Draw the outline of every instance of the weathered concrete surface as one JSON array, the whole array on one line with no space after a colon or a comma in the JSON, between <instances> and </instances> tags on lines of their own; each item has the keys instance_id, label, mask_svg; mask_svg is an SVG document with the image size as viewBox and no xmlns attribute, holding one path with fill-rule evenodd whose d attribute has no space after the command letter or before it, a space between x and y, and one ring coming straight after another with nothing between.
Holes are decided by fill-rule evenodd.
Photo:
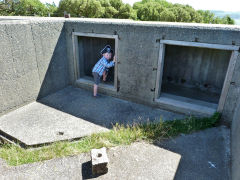
<instances>
[{"instance_id":1,"label":"weathered concrete surface","mask_svg":"<svg viewBox=\"0 0 240 180\"><path fill-rule=\"evenodd\" d=\"M232 175L232 179L235 180L239 180L240 178L240 103L239 98L238 103L237 110L234 116L231 129L231 152L232 158L231 156L232 164L232 170L231 168Z\"/></svg>"},{"instance_id":2,"label":"weathered concrete surface","mask_svg":"<svg viewBox=\"0 0 240 180\"><path fill-rule=\"evenodd\" d=\"M60 111L40 103L35 102L27 105L7 114L0 117L0 130L23 143L26 145L30 146L47 143L63 140L74 139L89 135L93 133L104 132L108 130L100 126L94 124L85 120Z\"/></svg>"},{"instance_id":3,"label":"weathered concrete surface","mask_svg":"<svg viewBox=\"0 0 240 180\"><path fill-rule=\"evenodd\" d=\"M226 180L229 179L229 130L224 127L218 127L187 135L183 135L173 139L168 140L164 142L153 145L141 142L135 143L130 146L125 146L115 147L108 150L108 156L110 161L108 173L102 176L96 177L96 179L158 179L162 180L171 179L183 180L190 179L217 180L222 179ZM7 167L3 170L0 170L0 179L7 179L92 179L90 156L88 152L77 156L55 159L39 163L24 165L16 167Z\"/></svg>"},{"instance_id":4,"label":"weathered concrete surface","mask_svg":"<svg viewBox=\"0 0 240 180\"><path fill-rule=\"evenodd\" d=\"M4 160L0 158L0 172L4 172L8 167L8 166L5 160Z\"/></svg>"},{"instance_id":5,"label":"weathered concrete surface","mask_svg":"<svg viewBox=\"0 0 240 180\"><path fill-rule=\"evenodd\" d=\"M19 21L17 16L15 20L8 20L12 18L10 17L5 21L3 16L0 18L4 20L0 24L0 76L0 115L24 105L39 98L47 95L65 87L68 83L68 74L64 25L64 21L51 21L51 22L23 20ZM23 17L22 17L22 19L28 19Z\"/></svg>"},{"instance_id":6,"label":"weathered concrete surface","mask_svg":"<svg viewBox=\"0 0 240 180\"><path fill-rule=\"evenodd\" d=\"M30 24L24 24L6 25L0 24L0 62L0 103L0 114L7 111L33 100L36 99L38 92L40 88L40 84L38 75L37 62L35 61L36 55L34 47L32 33Z\"/></svg>"},{"instance_id":7,"label":"weathered concrete surface","mask_svg":"<svg viewBox=\"0 0 240 180\"><path fill-rule=\"evenodd\" d=\"M161 147L181 155L181 160L177 171L175 177L176 180L194 179L209 180L226 180L230 179L230 130L224 126L220 127L214 128L209 129L199 132L188 135L182 135L176 138L157 143Z\"/></svg>"},{"instance_id":8,"label":"weathered concrete surface","mask_svg":"<svg viewBox=\"0 0 240 180\"><path fill-rule=\"evenodd\" d=\"M93 123L104 127L111 128L113 124L129 124L146 122L151 121L160 121L160 119L164 120L183 119L185 115L174 113L156 108L152 108L148 106L143 105L134 103L116 98L102 95L98 98L92 97L92 92L87 91L82 89L76 88L70 86L57 92L42 99L39 102L59 110L75 116L86 120Z\"/></svg>"}]
</instances>

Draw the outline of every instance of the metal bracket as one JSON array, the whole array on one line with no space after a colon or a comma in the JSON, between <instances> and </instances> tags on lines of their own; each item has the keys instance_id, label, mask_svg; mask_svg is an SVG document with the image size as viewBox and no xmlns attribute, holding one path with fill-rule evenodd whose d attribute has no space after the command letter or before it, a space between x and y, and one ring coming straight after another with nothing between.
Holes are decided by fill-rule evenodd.
<instances>
[{"instance_id":1,"label":"metal bracket","mask_svg":"<svg viewBox=\"0 0 240 180\"><path fill-rule=\"evenodd\" d=\"M155 90L155 88L151 89L152 92L156 91Z\"/></svg>"}]
</instances>

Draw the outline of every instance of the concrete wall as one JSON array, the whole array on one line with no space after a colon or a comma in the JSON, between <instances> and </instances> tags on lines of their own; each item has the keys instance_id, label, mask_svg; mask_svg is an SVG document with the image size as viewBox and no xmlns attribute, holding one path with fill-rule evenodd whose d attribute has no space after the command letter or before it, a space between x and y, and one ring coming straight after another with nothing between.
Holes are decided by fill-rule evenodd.
<instances>
[{"instance_id":1,"label":"concrete wall","mask_svg":"<svg viewBox=\"0 0 240 180\"><path fill-rule=\"evenodd\" d=\"M232 124L231 131L231 143L232 165L232 179L235 180L239 180L240 178L240 97L238 101L237 111L235 112Z\"/></svg>"},{"instance_id":2,"label":"concrete wall","mask_svg":"<svg viewBox=\"0 0 240 180\"><path fill-rule=\"evenodd\" d=\"M64 22L58 21L45 22L43 21L18 20L14 21L11 20L7 21L2 20L0 23L0 103L0 114L2 114L44 96L63 88L68 84L68 74L65 37L64 28Z\"/></svg>"},{"instance_id":3,"label":"concrete wall","mask_svg":"<svg viewBox=\"0 0 240 180\"><path fill-rule=\"evenodd\" d=\"M119 88L117 92L113 91L106 91L106 93L120 98L127 99L141 103L154 106L159 106L154 101L154 90L156 86L157 68L159 53L159 42L163 39L194 42L196 40L201 43L233 45L231 44L240 45L240 26L211 25L172 23L142 22L137 22L129 20L93 19L70 19L48 18L33 18L13 17L19 20L14 20L9 23L6 21L1 21L0 26L0 35L1 39L0 44L0 102L0 113L6 112L19 106L47 95L65 87L69 84L75 85L73 55L72 32L92 33L114 35L118 35L119 39L118 42L118 82ZM222 116L226 123L231 123L236 107L237 100L239 96L240 80L240 55L237 60L224 108Z\"/></svg>"},{"instance_id":4,"label":"concrete wall","mask_svg":"<svg viewBox=\"0 0 240 180\"><path fill-rule=\"evenodd\" d=\"M120 98L129 99L141 103L158 106L153 102L154 94L153 90L156 85L157 70L156 72L159 54L159 41L162 39L193 42L197 39L201 43L233 45L231 44L240 45L240 27L234 26L212 25L187 24L177 23L165 23L143 22L139 22L120 20L88 19L73 19L66 21L66 33L70 73L70 80L73 85L75 81L74 76L72 41L71 37L72 31L76 32L104 34L112 35L116 34L119 36L118 53L118 61L120 62L118 65L118 81L120 84L120 88L118 92L105 92L107 93ZM227 97L223 112L223 118L226 122L230 123L233 117L237 100L239 94L237 90L240 86L240 57L238 57L236 67L231 81L235 82L231 84Z\"/></svg>"}]
</instances>

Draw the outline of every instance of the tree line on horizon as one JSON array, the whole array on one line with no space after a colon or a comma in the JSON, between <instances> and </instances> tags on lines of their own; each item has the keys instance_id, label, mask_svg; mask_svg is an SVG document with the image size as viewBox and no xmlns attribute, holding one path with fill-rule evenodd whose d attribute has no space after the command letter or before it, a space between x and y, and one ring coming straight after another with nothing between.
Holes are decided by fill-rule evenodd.
<instances>
[{"instance_id":1,"label":"tree line on horizon","mask_svg":"<svg viewBox=\"0 0 240 180\"><path fill-rule=\"evenodd\" d=\"M103 18L130 19L144 21L154 21L177 22L193 22L197 23L220 24L234 24L234 20L228 15L221 18L216 16L213 12L202 10L196 10L192 7L188 5L176 4L169 3L165 0L144 0L137 2L132 6L128 4L123 3L122 0L61 0L58 8L54 3L50 4L48 3L44 4L39 1L41 0L0 0L0 15L5 16L11 15L22 16L43 16L62 17L65 11L73 17Z\"/></svg>"}]
</instances>

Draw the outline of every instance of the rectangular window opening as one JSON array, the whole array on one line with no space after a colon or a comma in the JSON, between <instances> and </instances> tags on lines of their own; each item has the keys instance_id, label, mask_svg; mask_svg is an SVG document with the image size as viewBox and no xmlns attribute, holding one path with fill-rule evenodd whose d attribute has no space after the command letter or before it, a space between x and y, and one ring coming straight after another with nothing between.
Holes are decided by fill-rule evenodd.
<instances>
[{"instance_id":1,"label":"rectangular window opening","mask_svg":"<svg viewBox=\"0 0 240 180\"><path fill-rule=\"evenodd\" d=\"M77 76L76 74L77 83L83 85L91 85L91 87L94 83L93 79L92 70L95 64L102 58L102 54L100 52L106 45L110 45L113 50L117 60L117 36L115 35L107 35L101 34L85 33L87 34L81 33L74 33L75 47L76 49L75 54L76 58L75 59L77 64L76 68ZM99 86L100 88L112 90L116 91L117 89L117 73L116 68L117 64L116 62L114 67L108 68L107 78L105 82L103 82L103 77L101 77L101 80ZM113 55L111 60L112 61L113 59Z\"/></svg>"},{"instance_id":2,"label":"rectangular window opening","mask_svg":"<svg viewBox=\"0 0 240 180\"><path fill-rule=\"evenodd\" d=\"M194 47L179 46L173 45L166 45L163 74L161 90L162 93L167 93L175 95L207 102L212 103L218 104L220 97L226 74L231 55L231 51L214 49Z\"/></svg>"},{"instance_id":3,"label":"rectangular window opening","mask_svg":"<svg viewBox=\"0 0 240 180\"><path fill-rule=\"evenodd\" d=\"M162 40L160 43L159 59L156 83L155 101L166 108L175 111L180 111L184 113L190 113L202 115L212 115L215 111L222 112L226 98L238 53L239 46L225 45L211 44L191 42L167 40Z\"/></svg>"}]
</instances>

